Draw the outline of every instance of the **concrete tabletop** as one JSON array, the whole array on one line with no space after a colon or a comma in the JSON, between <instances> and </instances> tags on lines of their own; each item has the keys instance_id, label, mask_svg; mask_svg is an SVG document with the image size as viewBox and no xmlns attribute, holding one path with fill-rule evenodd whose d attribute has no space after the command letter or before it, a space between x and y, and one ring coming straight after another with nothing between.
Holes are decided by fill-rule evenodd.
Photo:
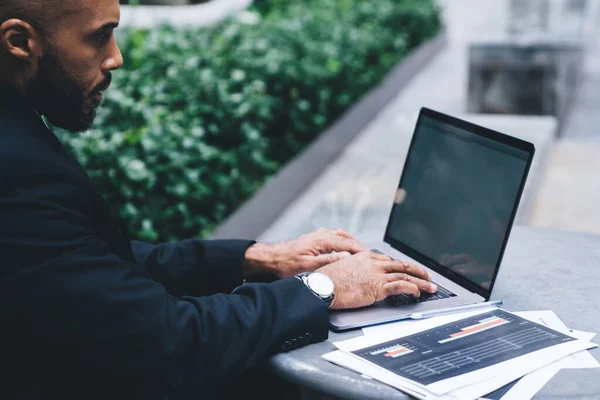
<instances>
[{"instance_id":1,"label":"concrete tabletop","mask_svg":"<svg viewBox=\"0 0 600 400\"><path fill-rule=\"evenodd\" d=\"M538 228L514 226L493 292L492 299L503 299L505 309L511 311L542 310L553 310L569 328L600 333L600 294L598 290L600 279L600 235L596 235ZM333 342L363 335L359 329L341 333L330 332L329 340L286 353L275 355L268 361L269 367L273 372L289 381L312 390L346 399L409 399L410 397L395 389L323 360L321 355L334 350ZM600 375L599 371L572 370L567 374L560 373L539 393L547 398L551 395L552 388L561 388L560 398L579 398L583 395L589 398L600 398L600 383L590 386L588 374ZM600 350L594 348L590 353L600 361ZM579 379L586 385L577 385Z\"/></svg>"}]
</instances>

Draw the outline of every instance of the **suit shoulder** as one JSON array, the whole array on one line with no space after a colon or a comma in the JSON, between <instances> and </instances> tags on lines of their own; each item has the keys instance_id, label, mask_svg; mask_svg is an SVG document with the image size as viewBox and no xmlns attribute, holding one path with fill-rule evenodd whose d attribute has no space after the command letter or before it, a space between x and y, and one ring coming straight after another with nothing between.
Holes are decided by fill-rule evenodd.
<instances>
[{"instance_id":1,"label":"suit shoulder","mask_svg":"<svg viewBox=\"0 0 600 400\"><path fill-rule=\"evenodd\" d=\"M41 174L61 174L61 170L68 174L68 170L60 167L65 165L65 160L58 151L57 147L39 138L39 133L22 130L0 130L0 175L5 179L18 176L35 176ZM52 135L49 131L47 134Z\"/></svg>"}]
</instances>

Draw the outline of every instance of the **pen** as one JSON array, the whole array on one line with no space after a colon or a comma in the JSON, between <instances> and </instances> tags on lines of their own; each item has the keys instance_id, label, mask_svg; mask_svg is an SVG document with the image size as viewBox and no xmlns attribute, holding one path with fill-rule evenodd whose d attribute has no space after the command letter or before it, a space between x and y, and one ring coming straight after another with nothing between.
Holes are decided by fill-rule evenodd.
<instances>
[{"instance_id":1,"label":"pen","mask_svg":"<svg viewBox=\"0 0 600 400\"><path fill-rule=\"evenodd\" d=\"M423 312L414 313L409 316L410 319L422 319L442 315L456 313L462 311L468 311L480 308L491 307L497 306L502 304L502 300L494 300L496 301L485 302L466 305L448 308L434 310Z\"/></svg>"}]
</instances>

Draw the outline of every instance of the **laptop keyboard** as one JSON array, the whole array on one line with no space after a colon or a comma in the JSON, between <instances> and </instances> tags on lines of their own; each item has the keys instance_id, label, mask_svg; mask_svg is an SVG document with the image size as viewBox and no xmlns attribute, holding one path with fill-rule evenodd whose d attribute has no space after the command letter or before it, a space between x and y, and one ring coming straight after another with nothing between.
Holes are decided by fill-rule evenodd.
<instances>
[{"instance_id":1,"label":"laptop keyboard","mask_svg":"<svg viewBox=\"0 0 600 400\"><path fill-rule=\"evenodd\" d=\"M384 300L388 303L393 306L397 306L414 304L437 300L444 299L457 296L453 292L441 286L437 283L433 282L439 287L436 293L429 293L421 291L421 294L419 298L415 298L415 297L409 294L404 294L389 296Z\"/></svg>"}]
</instances>

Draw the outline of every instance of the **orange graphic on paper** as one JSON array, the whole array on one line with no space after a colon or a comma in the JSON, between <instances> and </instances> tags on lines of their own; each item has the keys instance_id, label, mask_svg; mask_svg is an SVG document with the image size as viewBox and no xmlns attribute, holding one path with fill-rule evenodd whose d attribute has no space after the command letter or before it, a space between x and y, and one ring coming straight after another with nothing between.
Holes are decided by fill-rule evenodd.
<instances>
[{"instance_id":1,"label":"orange graphic on paper","mask_svg":"<svg viewBox=\"0 0 600 400\"><path fill-rule=\"evenodd\" d=\"M456 337L479 330L492 326L504 323L506 321L502 319L498 319L493 321L492 321L479 325L467 328L466 328L460 332L455 333L450 335L450 337Z\"/></svg>"}]
</instances>

